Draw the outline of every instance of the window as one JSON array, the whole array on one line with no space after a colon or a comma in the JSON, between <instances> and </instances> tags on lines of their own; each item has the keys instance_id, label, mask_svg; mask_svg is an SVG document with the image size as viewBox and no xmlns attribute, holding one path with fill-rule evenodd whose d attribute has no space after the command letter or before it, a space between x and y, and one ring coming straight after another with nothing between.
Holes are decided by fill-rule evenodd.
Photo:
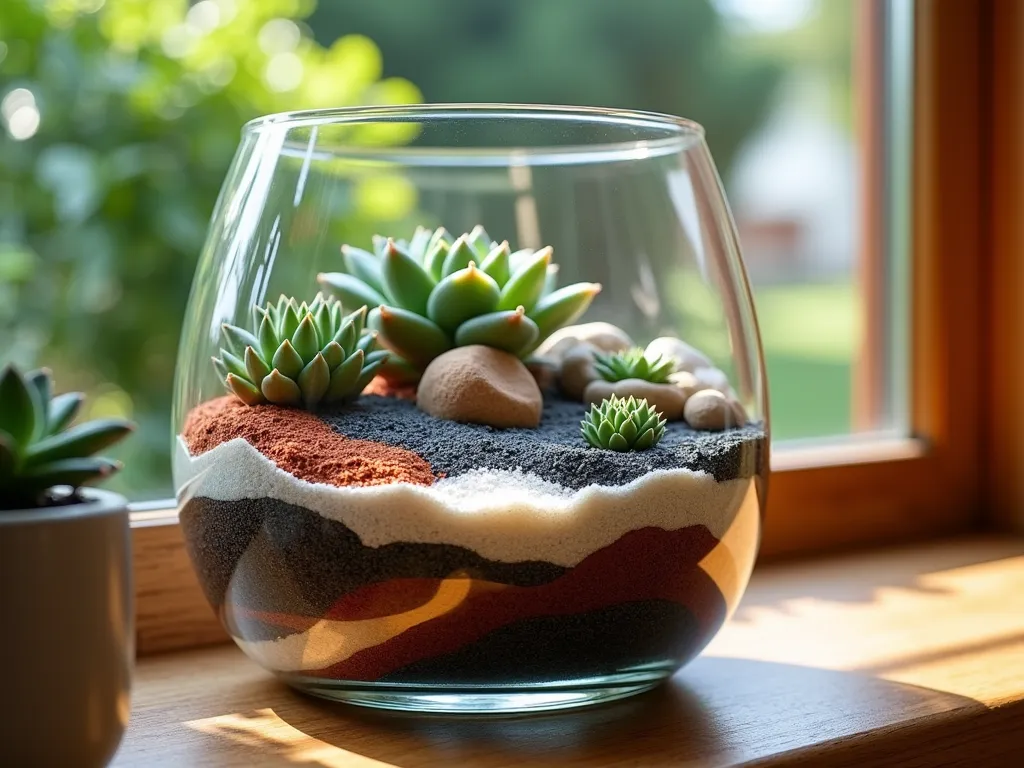
<instances>
[{"instance_id":1,"label":"window","mask_svg":"<svg viewBox=\"0 0 1024 768\"><path fill-rule=\"evenodd\" d=\"M765 548L770 552L807 550L964 527L978 487L976 385L955 376L948 344L957 344L956 370L973 370L978 361L979 276L953 268L953 255L977 252L980 237L981 13L973 4L874 0L636 0L528 0L326 1L306 19L285 18L295 4L267 0L218 0L159 5L140 0L8 0L0 24L0 323L0 357L53 367L60 386L88 391L91 416L126 413L140 423L140 433L123 449L131 461L115 487L137 500L169 495L170 393L177 336L196 254L243 120L255 114L301 107L377 101L532 101L618 105L684 114L705 124L742 233L760 314L771 385L775 468ZM825 448L788 445L790 438L829 438ZM860 434L851 445L832 438Z\"/></svg>"}]
</instances>

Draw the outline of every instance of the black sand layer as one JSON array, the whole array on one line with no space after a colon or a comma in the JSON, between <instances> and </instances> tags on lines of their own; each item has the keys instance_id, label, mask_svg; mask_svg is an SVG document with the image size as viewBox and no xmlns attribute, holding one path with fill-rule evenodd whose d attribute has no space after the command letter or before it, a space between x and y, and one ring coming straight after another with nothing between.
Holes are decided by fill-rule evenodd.
<instances>
[{"instance_id":1,"label":"black sand layer","mask_svg":"<svg viewBox=\"0 0 1024 768\"><path fill-rule=\"evenodd\" d=\"M396 578L445 578L458 571L489 581L520 586L532 586L552 581L567 572L565 567L542 561L507 563L488 560L470 549L454 545L398 542L378 547L365 547L356 534L340 522L330 520L303 507L268 498L217 501L198 496L184 503L180 517L189 553L208 600L214 608L220 611L230 582L233 598L256 610L308 616L321 616L338 598L363 585Z\"/></svg>"},{"instance_id":2,"label":"black sand layer","mask_svg":"<svg viewBox=\"0 0 1024 768\"><path fill-rule=\"evenodd\" d=\"M580 434L580 423L588 409L582 403L561 399L549 393L545 398L542 420L539 429L502 429L437 419L419 410L414 403L397 398L364 396L352 405L324 411L319 415L336 431L351 438L369 440L412 450L427 460L435 472L454 477L478 468L520 469L574 490L593 484L624 485L656 470L683 468L711 473L718 482L755 475L762 470L765 459L765 437L763 429L753 425L721 432L694 431L680 421L668 424L663 439L651 450L623 453L589 447Z\"/></svg>"},{"instance_id":3,"label":"black sand layer","mask_svg":"<svg viewBox=\"0 0 1024 768\"><path fill-rule=\"evenodd\" d=\"M579 679L612 674L633 667L658 667L672 671L697 654L709 639L686 606L668 600L646 600L615 605L579 614L531 618L507 625L454 652L422 660L401 668L382 678L379 682L433 685L504 685Z\"/></svg>"}]
</instances>

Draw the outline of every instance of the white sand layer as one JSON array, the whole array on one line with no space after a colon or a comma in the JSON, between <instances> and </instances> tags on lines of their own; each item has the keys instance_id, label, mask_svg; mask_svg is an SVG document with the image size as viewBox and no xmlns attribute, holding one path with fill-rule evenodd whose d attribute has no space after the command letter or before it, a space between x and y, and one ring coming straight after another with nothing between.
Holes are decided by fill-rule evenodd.
<instances>
[{"instance_id":1,"label":"white sand layer","mask_svg":"<svg viewBox=\"0 0 1024 768\"><path fill-rule=\"evenodd\" d=\"M402 483L364 487L340 487L303 481L282 470L243 439L236 438L198 456L192 457L179 437L174 462L174 475L180 503L197 496L222 501L269 498L304 508L349 527L366 546L375 547L401 541L464 546L489 559L504 562L542 560L569 567L633 530L651 526L671 530L701 524L720 540L734 520L753 481L751 477L719 482L709 473L680 469L654 471L623 486L592 485L575 491L522 471L481 469L424 486Z\"/></svg>"}]
</instances>

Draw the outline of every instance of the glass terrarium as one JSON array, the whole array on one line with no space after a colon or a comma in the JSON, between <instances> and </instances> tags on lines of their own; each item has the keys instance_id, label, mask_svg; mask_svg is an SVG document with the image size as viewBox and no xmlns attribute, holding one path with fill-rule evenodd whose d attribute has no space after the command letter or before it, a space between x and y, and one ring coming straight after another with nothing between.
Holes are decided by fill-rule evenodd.
<instances>
[{"instance_id":1,"label":"glass terrarium","mask_svg":"<svg viewBox=\"0 0 1024 768\"><path fill-rule=\"evenodd\" d=\"M189 301L176 382L174 476L188 549L206 595L234 640L250 658L302 691L355 704L422 711L483 712L540 710L600 702L651 689L700 652L727 619L747 584L758 544L767 468L768 428L763 368L756 320L730 213L700 126L680 118L628 111L530 106L441 106L321 110L271 116L248 123L214 214Z\"/></svg>"}]
</instances>

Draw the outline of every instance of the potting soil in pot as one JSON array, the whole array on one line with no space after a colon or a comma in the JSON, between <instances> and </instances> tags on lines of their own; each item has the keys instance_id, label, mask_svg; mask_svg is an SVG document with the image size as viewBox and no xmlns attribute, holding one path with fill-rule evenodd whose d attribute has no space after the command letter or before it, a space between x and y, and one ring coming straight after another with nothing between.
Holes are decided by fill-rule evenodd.
<instances>
[{"instance_id":1,"label":"potting soil in pot","mask_svg":"<svg viewBox=\"0 0 1024 768\"><path fill-rule=\"evenodd\" d=\"M315 414L269 406L247 407L225 396L193 410L179 441L176 476L183 479L181 521L207 597L243 650L266 667L287 675L349 681L449 684L508 684L594 677L630 669L674 668L697 653L720 627L750 572L760 523L755 478L764 460L764 431L758 426L704 433L672 421L660 443L648 451L623 453L589 447L578 435L585 408L581 403L547 397L539 429L499 429L435 419L407 400L369 395L352 405Z\"/></svg>"}]
</instances>

